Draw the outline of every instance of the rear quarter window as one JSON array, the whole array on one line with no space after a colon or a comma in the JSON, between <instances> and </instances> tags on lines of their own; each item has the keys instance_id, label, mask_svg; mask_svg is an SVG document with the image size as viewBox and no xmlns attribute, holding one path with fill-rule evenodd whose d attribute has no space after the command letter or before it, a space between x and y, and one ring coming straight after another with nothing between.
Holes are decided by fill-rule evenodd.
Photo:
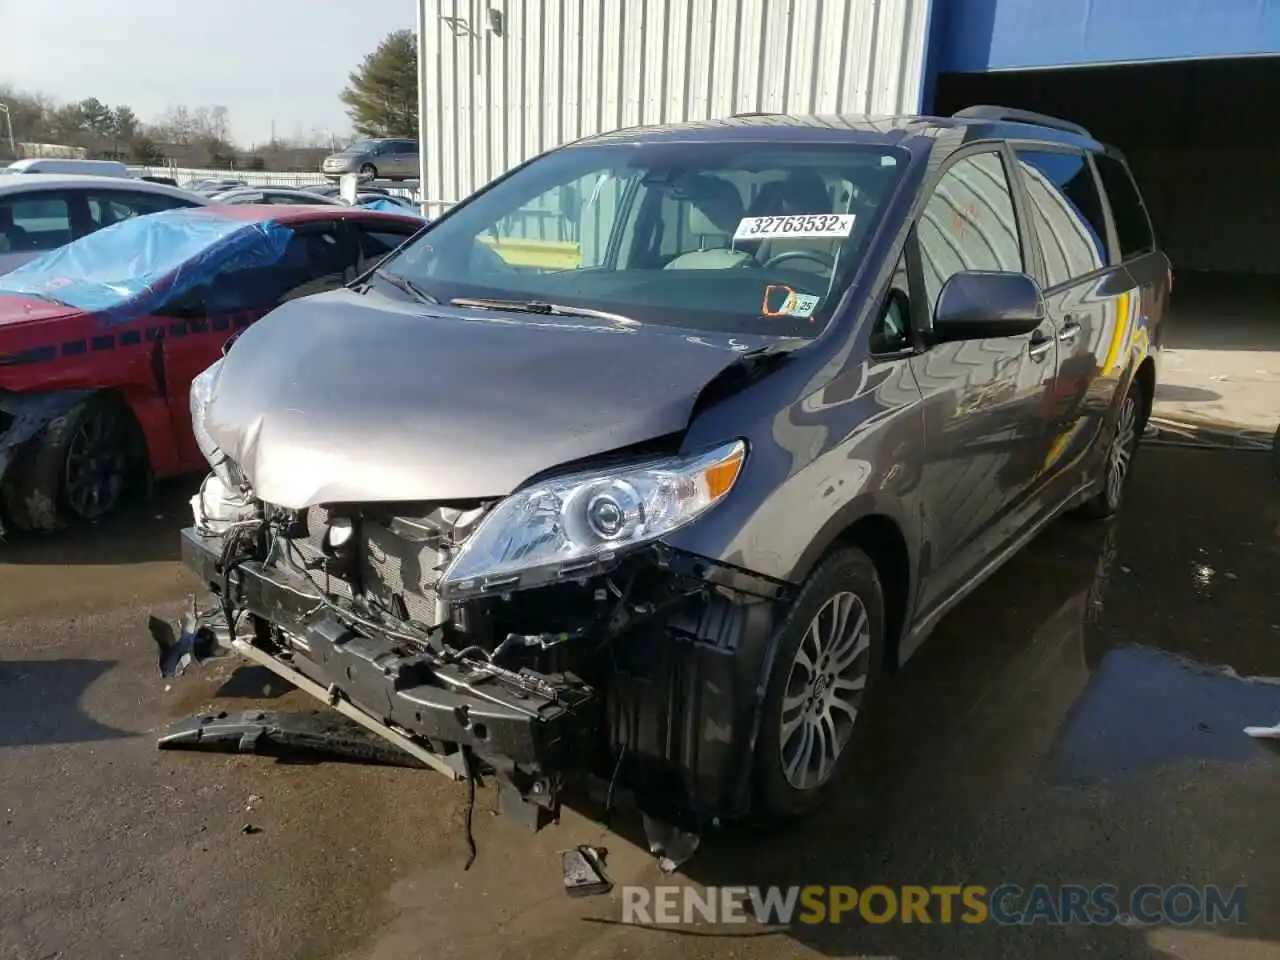
<instances>
[{"instance_id":1,"label":"rear quarter window","mask_svg":"<svg viewBox=\"0 0 1280 960\"><path fill-rule=\"evenodd\" d=\"M0 201L0 236L6 238L9 252L53 250L73 240L69 206L65 196L41 193L25 198Z\"/></svg>"},{"instance_id":2,"label":"rear quarter window","mask_svg":"<svg viewBox=\"0 0 1280 960\"><path fill-rule=\"evenodd\" d=\"M1122 259L1129 259L1154 250L1155 245L1153 233L1147 210L1130 172L1120 161L1110 156L1099 154L1094 157L1100 179L1109 201Z\"/></svg>"},{"instance_id":3,"label":"rear quarter window","mask_svg":"<svg viewBox=\"0 0 1280 960\"><path fill-rule=\"evenodd\" d=\"M1044 258L1048 285L1054 287L1086 275L1104 267L1109 261L1106 220L1096 183L1083 152L1026 149L1018 148L1016 154L1031 203L1036 232Z\"/></svg>"}]
</instances>

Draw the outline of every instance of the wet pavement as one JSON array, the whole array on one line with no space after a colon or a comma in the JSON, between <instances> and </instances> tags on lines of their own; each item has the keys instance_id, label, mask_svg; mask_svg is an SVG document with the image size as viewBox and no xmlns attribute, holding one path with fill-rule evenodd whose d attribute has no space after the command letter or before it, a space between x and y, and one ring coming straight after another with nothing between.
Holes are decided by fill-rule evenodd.
<instances>
[{"instance_id":1,"label":"wet pavement","mask_svg":"<svg viewBox=\"0 0 1280 960\"><path fill-rule=\"evenodd\" d=\"M1032 884L1247 886L1245 923L1187 927L919 924L705 925L653 931L623 924L620 895L578 900L563 895L557 850L586 841L609 847L608 872L616 884L668 884L642 849L634 816L618 813L606 828L585 804L536 837L495 816L493 790L480 789L475 829L480 858L465 874L465 789L416 770L156 751L154 736L172 720L206 706L303 705L261 671L225 661L177 681L159 679L146 614L179 615L190 583L174 559L189 488L171 487L147 512L93 532L0 546L0 958L291 958L390 960L424 957L667 957L675 950L696 958L853 957L1280 958L1280 750L1243 736L1242 726L1280 723L1280 486L1263 454L1150 448L1141 453L1125 513L1114 526L1059 522L949 616L902 674L884 679L861 729L855 763L831 802L804 826L767 832L732 826L710 837L676 883L708 885Z\"/></svg>"}]
</instances>

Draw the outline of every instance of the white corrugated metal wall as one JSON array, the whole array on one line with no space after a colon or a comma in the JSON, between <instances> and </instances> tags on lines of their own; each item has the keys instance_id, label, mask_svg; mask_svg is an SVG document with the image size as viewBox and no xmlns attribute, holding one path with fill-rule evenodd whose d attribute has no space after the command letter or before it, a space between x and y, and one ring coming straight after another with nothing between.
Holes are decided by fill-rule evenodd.
<instances>
[{"instance_id":1,"label":"white corrugated metal wall","mask_svg":"<svg viewBox=\"0 0 1280 960\"><path fill-rule=\"evenodd\" d=\"M741 112L888 114L919 110L931 0L422 0L424 73L422 141L426 168L423 199L436 202L458 200L520 162L544 150L589 134L635 125L724 117ZM502 14L502 37L491 28L490 10Z\"/></svg>"}]
</instances>

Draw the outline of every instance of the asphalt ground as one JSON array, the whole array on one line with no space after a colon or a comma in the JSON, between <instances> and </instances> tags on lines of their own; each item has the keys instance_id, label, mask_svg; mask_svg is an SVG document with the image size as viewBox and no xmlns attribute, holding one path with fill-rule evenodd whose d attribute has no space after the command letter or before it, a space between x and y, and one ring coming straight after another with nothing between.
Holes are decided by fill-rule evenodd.
<instances>
[{"instance_id":1,"label":"asphalt ground","mask_svg":"<svg viewBox=\"0 0 1280 960\"><path fill-rule=\"evenodd\" d=\"M1280 752L1241 733L1244 725L1280 723L1280 483L1262 452L1149 448L1142 450L1123 514L1112 526L1060 521L952 613L904 671L880 684L860 732L854 764L830 804L802 825L769 832L731 824L714 833L675 879L660 876L633 814L621 811L606 825L589 802L575 803L559 824L534 836L498 816L492 788L479 790L475 866L464 873L466 789L428 771L158 751L155 738L170 722L207 707L311 706L260 670L229 659L172 681L160 678L146 616L178 617L194 584L177 563L176 539L194 483L166 487L155 502L97 530L0 544L0 959L193 958L404 960L421 957L702 958L847 957L1280 958ZM623 923L623 885L691 887L753 885L1061 885L1245 886L1244 922L1210 925L941 923L869 923L854 910L838 924L696 923L653 929ZM612 895L575 900L563 892L558 851L581 842L607 846Z\"/></svg>"}]
</instances>

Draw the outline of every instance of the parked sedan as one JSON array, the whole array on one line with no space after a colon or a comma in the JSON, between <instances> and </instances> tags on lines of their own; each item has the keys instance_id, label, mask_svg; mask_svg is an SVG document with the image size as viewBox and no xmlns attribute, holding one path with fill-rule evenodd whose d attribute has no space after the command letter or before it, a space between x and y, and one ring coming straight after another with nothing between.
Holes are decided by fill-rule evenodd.
<instances>
[{"instance_id":1,"label":"parked sedan","mask_svg":"<svg viewBox=\"0 0 1280 960\"><path fill-rule=\"evenodd\" d=\"M244 187L248 185L243 180L234 178L214 178L189 181L185 186L186 189L204 196L209 196L216 193L224 192L235 187Z\"/></svg>"},{"instance_id":2,"label":"parked sedan","mask_svg":"<svg viewBox=\"0 0 1280 960\"><path fill-rule=\"evenodd\" d=\"M789 817L811 810L847 766L867 699L881 671L904 663L946 612L1064 511L1102 518L1118 511L1153 395L1171 274L1123 158L1076 125L991 107L947 119L751 117L615 131L542 154L440 216L355 286L280 306L192 384L192 417L212 471L182 554L229 615L255 625L237 645L250 657L350 714L460 778L492 770L504 808L534 826L554 814L564 785L593 776L628 787L662 838L730 816Z\"/></svg>"},{"instance_id":3,"label":"parked sedan","mask_svg":"<svg viewBox=\"0 0 1280 960\"><path fill-rule=\"evenodd\" d=\"M319 184L309 184L298 187L301 191L329 197L339 197L341 193L341 184L334 182L326 182ZM385 196L389 195L389 191L384 188L362 183L359 187L360 194L376 194Z\"/></svg>"},{"instance_id":4,"label":"parked sedan","mask_svg":"<svg viewBox=\"0 0 1280 960\"><path fill-rule=\"evenodd\" d=\"M53 251L0 278L0 515L11 525L32 530L99 518L115 509L129 488L140 489L147 476L167 476L200 468L205 462L191 431L186 399L192 378L214 361L228 339L286 300L343 286L422 227L420 220L342 206L282 206L246 205L168 211L119 223Z\"/></svg>"},{"instance_id":5,"label":"parked sedan","mask_svg":"<svg viewBox=\"0 0 1280 960\"><path fill-rule=\"evenodd\" d=\"M46 174L38 176L17 176L0 179L0 275L49 251L120 221L162 210L203 206L208 200L187 190L125 177Z\"/></svg>"},{"instance_id":6,"label":"parked sedan","mask_svg":"<svg viewBox=\"0 0 1280 960\"><path fill-rule=\"evenodd\" d=\"M340 199L292 188L239 186L211 196L212 202L221 205L260 204L301 205L320 205L341 203Z\"/></svg>"}]
</instances>

